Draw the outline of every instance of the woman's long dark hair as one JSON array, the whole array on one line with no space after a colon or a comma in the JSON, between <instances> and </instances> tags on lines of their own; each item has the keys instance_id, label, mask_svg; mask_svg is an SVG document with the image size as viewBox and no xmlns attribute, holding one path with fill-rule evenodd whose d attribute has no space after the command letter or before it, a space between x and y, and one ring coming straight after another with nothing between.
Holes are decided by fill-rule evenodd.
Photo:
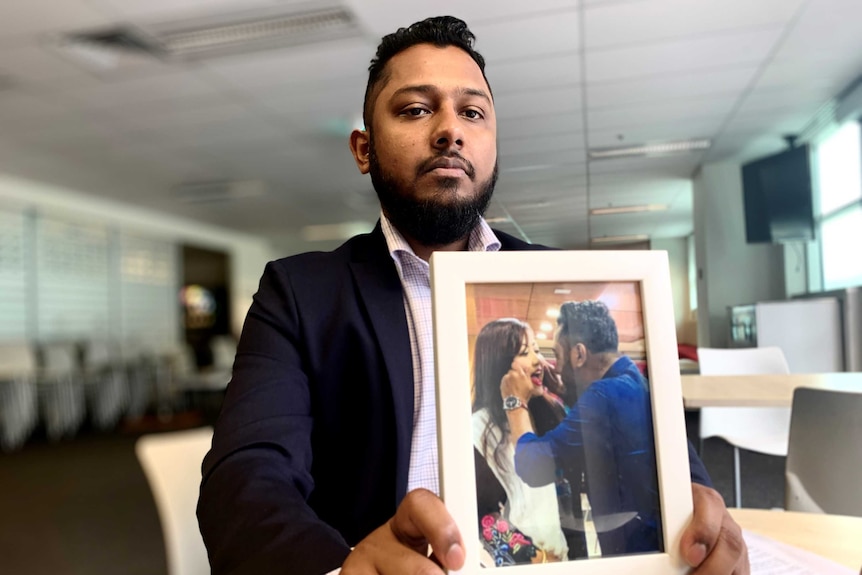
<instances>
[{"instance_id":1,"label":"woman's long dark hair","mask_svg":"<svg viewBox=\"0 0 862 575\"><path fill-rule=\"evenodd\" d=\"M509 370L514 359L520 353L528 328L527 324L513 318L501 318L486 324L477 336L474 352L474 368L473 387L474 393L473 412L487 408L490 418L482 436L482 454L486 454L493 423L504 435L494 449L494 459L498 466L502 467L503 463L499 456L499 450L507 439L509 428L507 417L503 409L500 388L502 379Z\"/></svg>"}]
</instances>

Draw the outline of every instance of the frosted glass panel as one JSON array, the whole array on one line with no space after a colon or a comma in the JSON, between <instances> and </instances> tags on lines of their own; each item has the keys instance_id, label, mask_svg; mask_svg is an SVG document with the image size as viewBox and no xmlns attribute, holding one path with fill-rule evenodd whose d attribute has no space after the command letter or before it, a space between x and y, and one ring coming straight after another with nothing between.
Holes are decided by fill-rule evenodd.
<instances>
[{"instance_id":1,"label":"frosted glass panel","mask_svg":"<svg viewBox=\"0 0 862 575\"><path fill-rule=\"evenodd\" d=\"M837 132L819 145L817 154L820 201L820 214L825 215L862 197L862 148L862 142L860 142L860 125L855 121L844 126Z\"/></svg>"},{"instance_id":2,"label":"frosted glass panel","mask_svg":"<svg viewBox=\"0 0 862 575\"><path fill-rule=\"evenodd\" d=\"M105 228L76 224L48 218L38 218L37 223L36 258L37 263L38 325L38 338L42 340L49 339L106 339L109 332L109 278L108 233Z\"/></svg>"},{"instance_id":3,"label":"frosted glass panel","mask_svg":"<svg viewBox=\"0 0 862 575\"><path fill-rule=\"evenodd\" d=\"M27 266L29 261L26 228L27 220L24 214L0 210L0 340L12 341L25 340L27 333Z\"/></svg>"},{"instance_id":4,"label":"frosted glass panel","mask_svg":"<svg viewBox=\"0 0 862 575\"><path fill-rule=\"evenodd\" d=\"M123 234L120 244L120 274L121 336L124 341L141 343L157 351L173 346L178 342L180 321L179 317L177 259L175 246L169 243Z\"/></svg>"},{"instance_id":5,"label":"frosted glass panel","mask_svg":"<svg viewBox=\"0 0 862 575\"><path fill-rule=\"evenodd\" d=\"M858 285L862 285L862 257L858 256L862 244L862 205L849 211L823 221L821 234L822 248L822 257L824 280L824 289L830 289Z\"/></svg>"}]
</instances>

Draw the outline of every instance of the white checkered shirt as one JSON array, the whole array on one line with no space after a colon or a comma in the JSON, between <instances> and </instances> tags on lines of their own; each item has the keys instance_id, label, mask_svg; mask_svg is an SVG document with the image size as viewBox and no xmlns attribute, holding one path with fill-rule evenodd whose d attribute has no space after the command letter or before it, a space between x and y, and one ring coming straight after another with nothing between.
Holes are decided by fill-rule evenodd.
<instances>
[{"instance_id":1,"label":"white checkered shirt","mask_svg":"<svg viewBox=\"0 0 862 575\"><path fill-rule=\"evenodd\" d=\"M408 477L408 491L418 488L425 488L439 495L434 358L432 318L432 307L429 264L417 256L404 238L392 225L385 216L381 214L381 225L390 254L394 261L402 283L412 356L414 379L414 421ZM482 218L471 234L468 243L468 251L499 251L501 244L487 223Z\"/></svg>"}]
</instances>

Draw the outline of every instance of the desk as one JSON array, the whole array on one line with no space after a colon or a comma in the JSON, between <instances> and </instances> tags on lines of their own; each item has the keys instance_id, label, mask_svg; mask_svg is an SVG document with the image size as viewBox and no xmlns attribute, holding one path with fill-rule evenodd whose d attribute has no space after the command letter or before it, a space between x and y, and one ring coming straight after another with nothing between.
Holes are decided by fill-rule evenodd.
<instances>
[{"instance_id":1,"label":"desk","mask_svg":"<svg viewBox=\"0 0 862 575\"><path fill-rule=\"evenodd\" d=\"M858 571L862 565L862 517L854 517L835 515L754 509L734 509L729 509L730 514L742 528L803 549L827 558Z\"/></svg>"},{"instance_id":2,"label":"desk","mask_svg":"<svg viewBox=\"0 0 862 575\"><path fill-rule=\"evenodd\" d=\"M684 407L689 409L705 407L727 406L736 407L791 407L793 392L797 387L806 387L847 391L862 392L862 373L847 373L755 375L715 376L693 375L681 375Z\"/></svg>"}]
</instances>

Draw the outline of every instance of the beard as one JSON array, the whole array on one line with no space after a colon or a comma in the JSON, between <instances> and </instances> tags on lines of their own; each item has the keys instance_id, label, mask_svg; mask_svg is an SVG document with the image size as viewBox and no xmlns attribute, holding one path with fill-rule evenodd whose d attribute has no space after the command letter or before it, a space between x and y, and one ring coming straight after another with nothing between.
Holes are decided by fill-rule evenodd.
<instances>
[{"instance_id":1,"label":"beard","mask_svg":"<svg viewBox=\"0 0 862 575\"><path fill-rule=\"evenodd\" d=\"M376 154L373 137L369 143L369 173L384 214L399 232L424 246L433 247L451 244L467 237L476 226L488 207L497 180L498 170L496 163L490 177L476 187L476 191L470 198L446 200L446 196L454 195L463 178L438 178L437 183L437 192L427 199L416 198L415 191L420 177L426 173L428 164L441 157L457 158L464 162L469 180L475 184L475 171L472 165L455 152L440 154L421 163L417 168L415 178L411 184L403 184L382 169Z\"/></svg>"}]
</instances>

